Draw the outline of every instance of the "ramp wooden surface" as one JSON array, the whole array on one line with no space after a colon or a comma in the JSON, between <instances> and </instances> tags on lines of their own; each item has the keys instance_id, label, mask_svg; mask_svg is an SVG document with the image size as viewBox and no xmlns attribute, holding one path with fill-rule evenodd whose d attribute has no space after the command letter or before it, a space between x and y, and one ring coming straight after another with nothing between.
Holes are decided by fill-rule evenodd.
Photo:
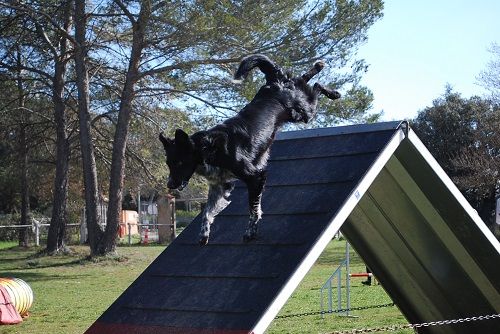
<instances>
[{"instance_id":1,"label":"ramp wooden surface","mask_svg":"<svg viewBox=\"0 0 500 334\"><path fill-rule=\"evenodd\" d=\"M475 305L483 312L500 312L499 277L500 248L473 216L470 227L469 211L455 208L463 205L448 188L435 187L439 193L427 197L435 200L445 195L447 205L430 213L456 209L462 219L460 237L452 240L453 226L442 230L431 241L440 245L430 249L439 252L440 264L453 261L453 270L433 278L430 271L437 270L435 263L431 266L421 263L429 260L429 252L418 246L423 233L428 233L429 223L419 224L418 210L428 210L430 204L409 208L406 201L394 201L394 215L384 220L380 218L382 212L392 212L387 208L378 211L370 209L387 194L384 205L391 205L387 201L401 194L397 191L399 184L389 183L386 190L380 175L385 175L388 163L393 171L406 163L412 164L412 154L418 156L413 167L432 174L434 169L408 139L408 127L397 122L283 133L274 144L268 170L268 179L262 202L264 214L257 241L243 244L242 237L248 218L247 191L239 182L231 197L232 203L216 218L208 246L198 246L200 217L196 218L178 237L135 281L88 330L86 334L147 333L263 333L270 323L338 229L346 222L345 233L394 300L411 321L432 321L443 316L455 315L466 316ZM445 285L454 282L453 289L469 289L464 295L469 306L458 297L448 301L459 305L455 308L443 305L449 293ZM406 198L419 198L433 191L431 183L427 188L406 192ZM468 234L482 242L482 250L472 245L473 251L462 247L462 243L469 244ZM396 227L410 208L413 222ZM429 282L433 283L431 292L440 291L435 300L424 292ZM476 325L475 329L491 330L493 321L488 324ZM440 175L430 177L432 183L443 183ZM429 329L427 333L449 333L440 329ZM404 181L408 187L415 187L415 180L410 176L413 183ZM440 219L461 219L454 214ZM411 293L411 285L418 287L418 293ZM462 257L457 260L453 255L455 249ZM466 268L462 271L460 261L465 262ZM396 277L398 272L402 274L401 281ZM472 273L477 268L481 269L479 273ZM394 241L398 247L390 247Z\"/></svg>"}]
</instances>

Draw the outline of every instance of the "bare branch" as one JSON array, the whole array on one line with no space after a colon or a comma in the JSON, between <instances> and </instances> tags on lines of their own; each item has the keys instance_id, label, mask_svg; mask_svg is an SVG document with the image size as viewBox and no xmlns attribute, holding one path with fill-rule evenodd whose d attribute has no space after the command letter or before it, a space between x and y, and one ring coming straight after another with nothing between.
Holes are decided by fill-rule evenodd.
<instances>
[{"instance_id":1,"label":"bare branch","mask_svg":"<svg viewBox=\"0 0 500 334\"><path fill-rule=\"evenodd\" d=\"M237 63L242 59L238 57L238 58L214 59L205 59L188 61L166 66L153 68L149 70L142 72L140 75L141 78L152 75L167 72L174 70L181 69L186 69L194 66L201 65L213 65L220 64Z\"/></svg>"},{"instance_id":2,"label":"bare branch","mask_svg":"<svg viewBox=\"0 0 500 334\"><path fill-rule=\"evenodd\" d=\"M0 62L0 67L6 68L6 69L14 71L20 70L24 70L38 74L48 79L53 80L53 77L48 73L42 70L35 68L27 66L22 65L20 66L15 65L17 66L10 65L1 61Z\"/></svg>"},{"instance_id":3,"label":"bare branch","mask_svg":"<svg viewBox=\"0 0 500 334\"><path fill-rule=\"evenodd\" d=\"M238 111L233 108L225 106L215 104L196 95L192 93L185 91L175 89L161 88L148 88L146 89L138 90L138 94L140 92L152 91L151 92L173 93L182 94L190 97L204 103L205 104L216 110L223 109L234 112Z\"/></svg>"},{"instance_id":4,"label":"bare branch","mask_svg":"<svg viewBox=\"0 0 500 334\"><path fill-rule=\"evenodd\" d=\"M50 40L48 36L45 31L39 23L40 22L35 22L35 24L37 31L40 36L45 42L49 48L55 60L58 56L58 53L56 49Z\"/></svg>"},{"instance_id":5,"label":"bare branch","mask_svg":"<svg viewBox=\"0 0 500 334\"><path fill-rule=\"evenodd\" d=\"M136 23L136 19L133 14L129 11L125 4L119 0L113 0L115 4L117 4L123 12L128 18L132 24L134 24Z\"/></svg>"}]
</instances>

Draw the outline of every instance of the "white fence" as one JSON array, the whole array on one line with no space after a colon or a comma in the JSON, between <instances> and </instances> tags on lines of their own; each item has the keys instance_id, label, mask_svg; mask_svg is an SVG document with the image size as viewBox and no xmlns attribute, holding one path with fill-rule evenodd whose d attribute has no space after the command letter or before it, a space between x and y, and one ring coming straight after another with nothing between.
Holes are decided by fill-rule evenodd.
<instances>
[{"instance_id":1,"label":"white fence","mask_svg":"<svg viewBox=\"0 0 500 334\"><path fill-rule=\"evenodd\" d=\"M40 246L41 236L46 234L50 225L48 222L51 220L47 218L41 218L37 219L32 217L32 224L22 225L12 225L0 226L0 229L28 229L32 233L34 237L34 241L36 246ZM80 224L67 224L66 227L80 227Z\"/></svg>"}]
</instances>

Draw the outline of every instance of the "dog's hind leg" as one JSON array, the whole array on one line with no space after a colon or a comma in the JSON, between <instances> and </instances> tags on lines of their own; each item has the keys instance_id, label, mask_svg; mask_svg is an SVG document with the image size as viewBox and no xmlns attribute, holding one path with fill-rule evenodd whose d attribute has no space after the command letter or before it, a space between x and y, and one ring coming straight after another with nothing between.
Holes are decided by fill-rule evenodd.
<instances>
[{"instance_id":1,"label":"dog's hind leg","mask_svg":"<svg viewBox=\"0 0 500 334\"><path fill-rule=\"evenodd\" d=\"M228 199L232 190L233 190L234 186L233 184L229 182L218 184L211 184L209 187L208 197L206 206L203 212L199 243L202 245L207 245L210 234L210 227L213 222L215 217L225 208L229 205L230 201Z\"/></svg>"},{"instance_id":2,"label":"dog's hind leg","mask_svg":"<svg viewBox=\"0 0 500 334\"><path fill-rule=\"evenodd\" d=\"M244 242L248 242L257 238L257 233L258 223L261 219L262 215L261 204L261 200L264 187L266 180L266 173L267 172L263 171L253 178L249 178L246 182L248 190L249 209L250 213L249 221L248 226L243 237Z\"/></svg>"}]
</instances>

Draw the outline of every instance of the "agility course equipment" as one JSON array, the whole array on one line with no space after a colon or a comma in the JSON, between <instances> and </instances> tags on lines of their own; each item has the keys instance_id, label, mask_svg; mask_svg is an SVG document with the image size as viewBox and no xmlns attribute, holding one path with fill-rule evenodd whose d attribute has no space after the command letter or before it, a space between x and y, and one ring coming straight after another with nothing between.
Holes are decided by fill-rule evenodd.
<instances>
[{"instance_id":1,"label":"agility course equipment","mask_svg":"<svg viewBox=\"0 0 500 334\"><path fill-rule=\"evenodd\" d=\"M248 218L247 189L239 182L232 195L232 202L216 219L208 246L200 247L197 242L201 219L197 217L109 308L88 330L86 334L147 333L223 333L228 334L263 333L335 234L340 229L408 320L414 323L500 313L500 244L405 122L385 123L281 133L274 144L268 170L268 179L262 201L264 214L257 241L243 244L242 237ZM498 319L420 329L421 333L495 333L500 324Z\"/></svg>"},{"instance_id":2,"label":"agility course equipment","mask_svg":"<svg viewBox=\"0 0 500 334\"><path fill-rule=\"evenodd\" d=\"M30 286L26 282L21 279L17 278L0 278L0 284L7 292L10 297L10 299L15 308L20 315L23 316L27 315L29 310L32 305L34 298L33 292Z\"/></svg>"},{"instance_id":3,"label":"agility course equipment","mask_svg":"<svg viewBox=\"0 0 500 334\"><path fill-rule=\"evenodd\" d=\"M334 309L333 300L334 288L336 291L337 302L336 305L336 314L347 316L351 316L350 311L351 307L350 300L350 288L351 284L350 279L351 279L350 268L350 246L348 242L346 242L345 253L345 257L340 264L332 274L325 282L320 289L320 309L322 313L322 319L326 313L333 313ZM345 290L345 296L341 291ZM341 288L345 286L345 289Z\"/></svg>"}]
</instances>

